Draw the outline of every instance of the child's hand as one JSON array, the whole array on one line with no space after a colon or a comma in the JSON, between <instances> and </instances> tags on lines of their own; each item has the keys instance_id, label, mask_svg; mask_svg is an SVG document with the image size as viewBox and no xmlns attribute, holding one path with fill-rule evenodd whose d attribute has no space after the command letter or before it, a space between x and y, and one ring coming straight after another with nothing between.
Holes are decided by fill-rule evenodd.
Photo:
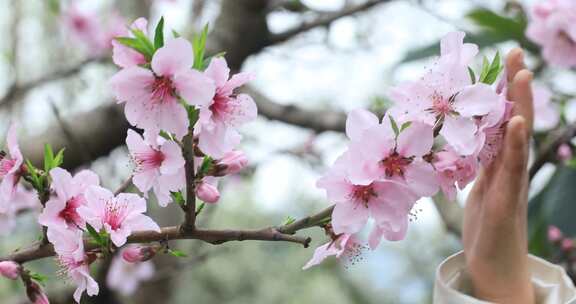
<instances>
[{"instance_id":1,"label":"child's hand","mask_svg":"<svg viewBox=\"0 0 576 304\"><path fill-rule=\"evenodd\" d=\"M463 241L468 273L472 281L474 297L484 300L499 303L518 303L527 304L534 303L534 293L530 279L527 256L527 196L529 184L527 169L529 143L533 119L533 105L531 87L532 73L524 68L522 49L513 49L506 58L506 67L508 78L508 99L514 102L513 117L507 125L502 151L495 161L481 172L467 201L465 212Z\"/></svg>"}]
</instances>

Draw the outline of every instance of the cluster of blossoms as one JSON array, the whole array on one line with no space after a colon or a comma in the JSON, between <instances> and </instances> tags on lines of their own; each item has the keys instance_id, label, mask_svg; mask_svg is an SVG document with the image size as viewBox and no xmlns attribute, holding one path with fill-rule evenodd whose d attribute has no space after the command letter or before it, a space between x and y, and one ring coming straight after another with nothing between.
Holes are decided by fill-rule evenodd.
<instances>
[{"instance_id":1,"label":"cluster of blossoms","mask_svg":"<svg viewBox=\"0 0 576 304\"><path fill-rule=\"evenodd\" d=\"M405 238L412 209L418 199L436 194L440 190L450 199L455 199L457 188L462 189L476 177L479 167L488 165L498 154L503 138L504 127L511 114L511 103L507 101L503 83L496 87L491 86L502 68L493 69L492 81L476 78L468 68L478 51L478 46L462 42L465 34L461 32L451 32L441 40L441 55L430 70L418 81L401 84L391 90L390 98L395 102L382 119L365 110L355 110L349 114L346 123L346 134L350 141L348 148L336 161L330 169L317 183L318 187L325 189L329 200L335 204L329 229L332 241L317 249L313 258L306 267L317 264L329 255L356 257L360 242L357 235L371 218L375 221L368 242L370 248L375 249L383 238L394 241Z\"/></svg>"},{"instance_id":2,"label":"cluster of blossoms","mask_svg":"<svg viewBox=\"0 0 576 304\"><path fill-rule=\"evenodd\" d=\"M79 303L84 292L91 296L98 294L100 286L90 275L90 265L106 251L110 254L127 243L130 235L137 231L161 231L160 227L146 214L148 194L152 189L159 204L163 207L183 196L186 186L191 182L199 199L207 203L216 203L220 196L217 187L218 178L239 172L248 163L245 154L237 148L241 137L236 128L255 118L257 114L256 105L249 95L235 93L236 89L252 78L250 74L240 73L232 76L224 58L214 56L204 68L204 45L194 45L182 38L175 37L164 42L162 18L158 24L152 44L147 33L147 20L140 18L122 32L116 33L112 42L113 60L121 69L110 81L113 93L120 103L125 103L125 114L129 123L142 130L142 136L134 130L128 131L126 143L135 166L131 182L142 192L143 196L133 193L114 193L102 187L98 175L88 169L73 174L58 167L62 160L61 152L55 158L51 151L45 157L44 172L25 162L17 143L15 125L10 128L7 138L8 153L3 152L0 156L0 220L16 212L25 201L44 207L38 219L39 224L45 227L45 240L52 244L64 274L77 286L73 298ZM134 292L139 281L150 278L154 270L149 260L160 248L152 246L140 247L125 248L113 261L107 283L125 295ZM34 303L47 303L47 298L39 286L19 264L7 261L0 263L0 274L11 279L21 276L30 290L29 297ZM191 151L196 174L192 182L185 179L185 150ZM86 235L100 246L95 249L86 247ZM76 25L87 30L92 26L79 19ZM36 191L26 190L20 180L29 182ZM204 30L201 40L206 39Z\"/></svg>"},{"instance_id":3,"label":"cluster of blossoms","mask_svg":"<svg viewBox=\"0 0 576 304\"><path fill-rule=\"evenodd\" d=\"M526 33L527 37L542 47L542 57L549 63L557 66L566 67L576 67L576 29L574 25L576 22L576 2L569 0L544 0L533 6L531 13L531 19Z\"/></svg>"},{"instance_id":4,"label":"cluster of blossoms","mask_svg":"<svg viewBox=\"0 0 576 304\"><path fill-rule=\"evenodd\" d=\"M236 89L252 79L251 74L241 73L230 76L230 71L224 58L218 57L212 59L204 71L193 69L194 59L193 46L184 38L174 38L156 50L150 60L150 68L144 67L147 63L145 56L120 43L114 44L113 60L121 69L111 80L111 85L118 102L125 103L125 112L127 120L134 126L144 130L143 137L132 130L128 132L126 143L136 166L133 182L143 194L153 190L161 206L166 206L171 200L171 193L180 191L185 187L184 162L179 142L192 128L197 145L195 165L197 172L208 155L213 165L213 170L197 182L195 189L199 199L209 203L216 203L220 196L217 187L217 177L236 173L247 164L247 159L243 152L235 150L242 138L236 128L256 118L257 110L255 103L249 95L235 93ZM146 34L146 20L138 19L132 24L131 28ZM190 121L186 107L194 107L196 121ZM169 136L161 136L161 131Z\"/></svg>"}]
</instances>

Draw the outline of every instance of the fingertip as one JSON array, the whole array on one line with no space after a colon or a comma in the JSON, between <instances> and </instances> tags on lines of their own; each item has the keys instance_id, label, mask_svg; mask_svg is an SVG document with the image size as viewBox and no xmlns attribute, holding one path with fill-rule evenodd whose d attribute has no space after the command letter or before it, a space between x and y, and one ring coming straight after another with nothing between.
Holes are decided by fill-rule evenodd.
<instances>
[{"instance_id":1,"label":"fingertip","mask_svg":"<svg viewBox=\"0 0 576 304\"><path fill-rule=\"evenodd\" d=\"M533 73L526 69L521 69L515 76L509 90L508 95L509 99L514 102L515 106L513 112L517 115L521 115L525 120L526 128L531 132L534 116L534 110L532 90Z\"/></svg>"},{"instance_id":2,"label":"fingertip","mask_svg":"<svg viewBox=\"0 0 576 304\"><path fill-rule=\"evenodd\" d=\"M506 58L506 72L508 82L511 83L518 72L524 68L524 51L520 48L513 48L508 54Z\"/></svg>"},{"instance_id":3,"label":"fingertip","mask_svg":"<svg viewBox=\"0 0 576 304\"><path fill-rule=\"evenodd\" d=\"M504 163L513 166L515 165L524 167L527 161L528 142L527 129L527 122L525 118L519 115L516 115L510 119L506 127L506 130L504 144Z\"/></svg>"}]
</instances>

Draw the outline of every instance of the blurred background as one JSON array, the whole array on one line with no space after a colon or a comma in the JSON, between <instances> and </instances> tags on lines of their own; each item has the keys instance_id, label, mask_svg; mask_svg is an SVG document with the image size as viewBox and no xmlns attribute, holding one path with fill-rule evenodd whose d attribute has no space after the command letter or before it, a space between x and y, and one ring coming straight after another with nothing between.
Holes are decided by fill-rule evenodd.
<instances>
[{"instance_id":1,"label":"blurred background","mask_svg":"<svg viewBox=\"0 0 576 304\"><path fill-rule=\"evenodd\" d=\"M101 176L103 184L113 190L129 176L133 168L124 145L127 127L121 106L115 104L107 82L117 69L111 62L110 50L95 43L96 38L79 33L89 24L105 29L117 22L128 24L138 17L147 17L151 29L163 15L167 27L189 38L209 22L211 30L207 45L210 54L224 51L232 70L253 72L257 77L246 89L259 105L259 119L243 128L242 148L250 158L250 168L220 184L224 196L217 205L208 205L199 219L200 226L218 228L256 228L280 224L288 217L300 218L330 206L323 192L315 187L316 180L345 148L344 124L346 112L361 106L382 114L388 105L387 89L401 81L417 79L438 50L439 39L449 31L462 30L468 33L467 41L480 44L482 54L490 58L520 45L526 49L530 68L535 69L540 84L548 86L562 115L556 126L535 135L533 163L540 163L534 173L530 207L531 251L572 269L571 243L560 246L547 238L548 225L556 225L569 238L575 231L576 172L568 158L563 164L553 165L560 142L568 143L574 134L574 108L569 101L576 92L574 70L550 67L541 59L539 48L524 36L528 12L535 1L473 0L145 0L44 0L0 0L0 134L4 134L12 120L20 123L20 141L25 157L40 164L45 142L57 149L66 147L64 167L71 170L91 168ZM441 197L418 201L406 241L383 243L376 251L366 251L361 262L353 264L331 260L307 271L301 270L316 246L327 242L320 228L299 232L314 238L310 249L287 243L255 242L233 242L216 246L196 241L173 242L172 246L189 255L184 258L159 255L147 269L116 269L120 281L106 284L107 268L95 264L93 273L100 283L100 296L83 299L83 303L283 303L431 303L435 267L445 258L460 249L461 209L467 190L459 193L458 202L448 202ZM0 254L5 255L36 240L40 235L34 212L23 212L12 222L0 215ZM74 286L57 274L58 265L52 258L32 262L28 267L47 276L46 288L52 303L70 303ZM27 303L21 283L0 279L1 303ZM174 204L162 209L151 203L153 217L165 225L180 222L180 209ZM128 287L123 281L141 282Z\"/></svg>"}]
</instances>

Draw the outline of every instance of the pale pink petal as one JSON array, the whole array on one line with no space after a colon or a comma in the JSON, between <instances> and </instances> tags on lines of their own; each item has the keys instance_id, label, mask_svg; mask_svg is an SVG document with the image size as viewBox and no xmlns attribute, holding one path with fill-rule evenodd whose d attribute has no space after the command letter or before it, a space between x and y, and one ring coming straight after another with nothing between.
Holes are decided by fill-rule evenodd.
<instances>
[{"instance_id":1,"label":"pale pink petal","mask_svg":"<svg viewBox=\"0 0 576 304\"><path fill-rule=\"evenodd\" d=\"M99 177L97 174L90 170L83 170L75 174L72 180L76 187L77 187L76 191L77 190L75 194L78 194L85 191L89 186L98 186L100 183Z\"/></svg>"},{"instance_id":2,"label":"pale pink petal","mask_svg":"<svg viewBox=\"0 0 576 304\"><path fill-rule=\"evenodd\" d=\"M475 123L469 119L461 117L446 116L440 133L453 148L461 155L471 155L476 149L476 143L474 139L477 128Z\"/></svg>"},{"instance_id":3,"label":"pale pink petal","mask_svg":"<svg viewBox=\"0 0 576 304\"><path fill-rule=\"evenodd\" d=\"M110 83L113 93L119 102L136 102L140 106L143 101L150 99L150 85L154 82L155 78L153 74L150 70L136 66L132 66L121 70L111 77Z\"/></svg>"},{"instance_id":4,"label":"pale pink petal","mask_svg":"<svg viewBox=\"0 0 576 304\"><path fill-rule=\"evenodd\" d=\"M140 135L131 129L130 128L127 132L126 144L130 154L143 153L150 152L153 150L144 140L141 135Z\"/></svg>"},{"instance_id":5,"label":"pale pink petal","mask_svg":"<svg viewBox=\"0 0 576 304\"><path fill-rule=\"evenodd\" d=\"M146 59L144 55L140 53L135 50L128 47L115 40L112 40L112 51L113 49L112 56L113 62L118 66L122 68L128 68L128 67L141 65L146 63Z\"/></svg>"},{"instance_id":6,"label":"pale pink petal","mask_svg":"<svg viewBox=\"0 0 576 304\"><path fill-rule=\"evenodd\" d=\"M414 160L406 169L404 176L408 187L418 195L423 197L426 196L433 196L438 190L439 186L435 170L430 163L420 160Z\"/></svg>"},{"instance_id":7,"label":"pale pink petal","mask_svg":"<svg viewBox=\"0 0 576 304\"><path fill-rule=\"evenodd\" d=\"M210 104L215 93L215 88L214 81L205 75L198 71L189 69L181 71L175 75L173 81L177 91L188 104L198 106L206 106Z\"/></svg>"},{"instance_id":8,"label":"pale pink petal","mask_svg":"<svg viewBox=\"0 0 576 304\"><path fill-rule=\"evenodd\" d=\"M238 103L238 111L233 119L236 124L241 124L249 122L256 119L258 111L257 106L252 97L246 94L238 94L236 98L236 102Z\"/></svg>"},{"instance_id":9,"label":"pale pink petal","mask_svg":"<svg viewBox=\"0 0 576 304\"><path fill-rule=\"evenodd\" d=\"M217 87L222 87L228 81L230 70L228 67L226 60L222 57L218 57L216 58L212 58L209 65L205 70L204 74L212 79Z\"/></svg>"},{"instance_id":10,"label":"pale pink petal","mask_svg":"<svg viewBox=\"0 0 576 304\"><path fill-rule=\"evenodd\" d=\"M69 172L61 168L55 168L50 171L50 174L52 181L51 185L54 190L60 199L65 201L73 196L73 189L70 189L70 186L72 183L73 178Z\"/></svg>"},{"instance_id":11,"label":"pale pink petal","mask_svg":"<svg viewBox=\"0 0 576 304\"><path fill-rule=\"evenodd\" d=\"M20 150L18 145L17 136L18 124L14 123L12 123L8 131L6 140L7 144L7 147L11 158L17 161L16 165L16 171L21 163L22 163L23 157Z\"/></svg>"},{"instance_id":12,"label":"pale pink petal","mask_svg":"<svg viewBox=\"0 0 576 304\"><path fill-rule=\"evenodd\" d=\"M121 193L116 196L116 200L119 205L126 205L129 210L130 214L128 218L133 215L136 216L142 213L146 212L147 208L146 202L143 198L136 194L132 193Z\"/></svg>"},{"instance_id":13,"label":"pale pink petal","mask_svg":"<svg viewBox=\"0 0 576 304\"><path fill-rule=\"evenodd\" d=\"M228 95L232 94L234 90L235 89L241 86L254 79L256 77L251 73L239 73L234 75L230 78L230 79L225 85L220 88L220 90L223 94Z\"/></svg>"},{"instance_id":14,"label":"pale pink petal","mask_svg":"<svg viewBox=\"0 0 576 304\"><path fill-rule=\"evenodd\" d=\"M210 156L214 158L219 158L223 157L226 153L233 150L240 142L241 136L236 130L217 124L212 129L208 130L204 129L199 135L199 142L198 147L205 153Z\"/></svg>"},{"instance_id":15,"label":"pale pink petal","mask_svg":"<svg viewBox=\"0 0 576 304\"><path fill-rule=\"evenodd\" d=\"M359 231L363 228L367 221L369 214L369 210L364 206L359 204L355 204L350 202L340 203L336 204L334 210L332 214L332 221L333 229L336 234L345 233L355 233Z\"/></svg>"},{"instance_id":16,"label":"pale pink petal","mask_svg":"<svg viewBox=\"0 0 576 304\"><path fill-rule=\"evenodd\" d=\"M164 143L160 149L163 154L165 158L160 167L160 172L163 174L174 174L179 170L184 167L185 161L182 155L182 151L179 145L173 141L169 141Z\"/></svg>"},{"instance_id":17,"label":"pale pink petal","mask_svg":"<svg viewBox=\"0 0 576 304\"><path fill-rule=\"evenodd\" d=\"M157 170L143 170L139 172L135 172L133 176L133 182L134 184L140 191L145 192L149 191L152 187L155 180L158 178L159 174Z\"/></svg>"},{"instance_id":18,"label":"pale pink petal","mask_svg":"<svg viewBox=\"0 0 576 304\"><path fill-rule=\"evenodd\" d=\"M500 97L493 88L486 84L478 83L466 87L457 95L454 104L455 110L461 115L465 117L470 117L489 114L488 113L499 106Z\"/></svg>"},{"instance_id":19,"label":"pale pink petal","mask_svg":"<svg viewBox=\"0 0 576 304\"><path fill-rule=\"evenodd\" d=\"M346 135L352 140L356 140L360 139L365 130L369 129L371 127L378 125L379 121L378 117L371 112L363 109L357 109L350 112L347 117L346 124Z\"/></svg>"},{"instance_id":20,"label":"pale pink petal","mask_svg":"<svg viewBox=\"0 0 576 304\"><path fill-rule=\"evenodd\" d=\"M418 122L412 122L409 127L404 130L398 135L397 144L397 151L400 155L408 157L415 156L422 156L428 154L432 148L434 140L433 131L432 127L426 124Z\"/></svg>"},{"instance_id":21,"label":"pale pink petal","mask_svg":"<svg viewBox=\"0 0 576 304\"><path fill-rule=\"evenodd\" d=\"M152 219L150 217L141 214L138 216L130 219L126 221L126 225L130 227L131 231L145 231L150 230L158 232L162 231L161 230L157 223Z\"/></svg>"},{"instance_id":22,"label":"pale pink petal","mask_svg":"<svg viewBox=\"0 0 576 304\"><path fill-rule=\"evenodd\" d=\"M342 250L340 250L330 242L328 243L323 245L315 249L314 255L313 256L302 269L305 270L317 265L318 265L324 260L328 257L332 256L336 256L335 255Z\"/></svg>"},{"instance_id":23,"label":"pale pink petal","mask_svg":"<svg viewBox=\"0 0 576 304\"><path fill-rule=\"evenodd\" d=\"M194 59L192 46L188 41L183 38L176 38L166 42L164 46L156 51L152 59L151 64L153 71L160 76L172 76L180 71L189 69L192 67Z\"/></svg>"},{"instance_id":24,"label":"pale pink petal","mask_svg":"<svg viewBox=\"0 0 576 304\"><path fill-rule=\"evenodd\" d=\"M162 129L166 131L174 134L176 139L182 139L188 132L189 121L188 118L187 113L183 106L174 101L175 102L169 102L160 107L159 107L157 115L159 115L159 125Z\"/></svg>"}]
</instances>

